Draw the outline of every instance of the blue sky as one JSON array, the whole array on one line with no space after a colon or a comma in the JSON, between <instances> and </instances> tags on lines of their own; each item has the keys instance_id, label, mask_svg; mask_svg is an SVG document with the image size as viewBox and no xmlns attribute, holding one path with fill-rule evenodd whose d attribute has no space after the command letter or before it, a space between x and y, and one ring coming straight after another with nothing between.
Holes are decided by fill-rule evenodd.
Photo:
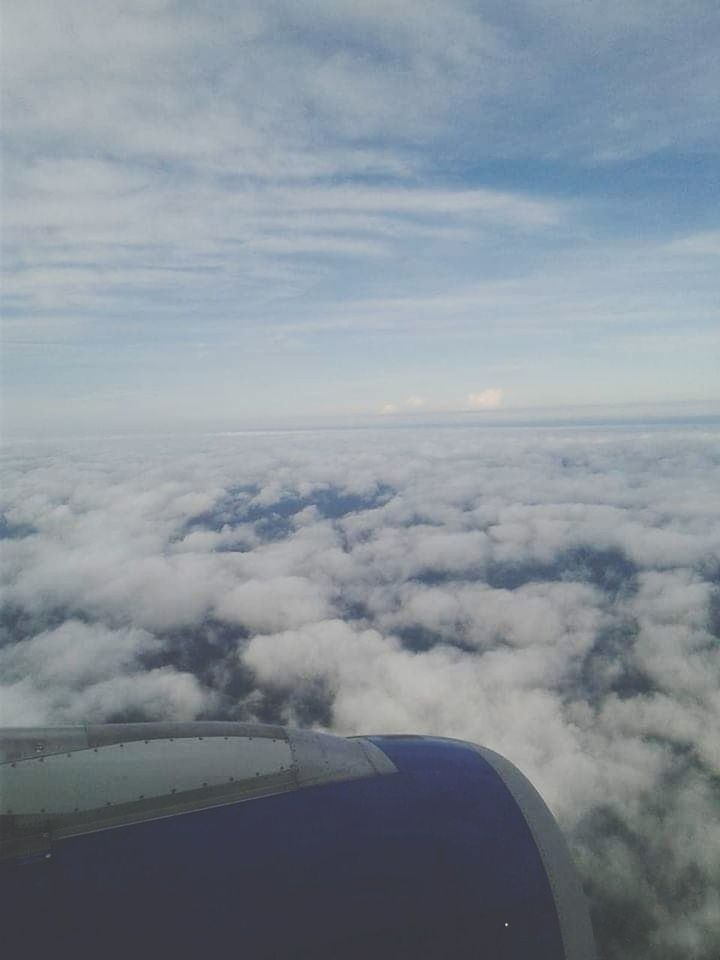
<instances>
[{"instance_id":1,"label":"blue sky","mask_svg":"<svg viewBox=\"0 0 720 960\"><path fill-rule=\"evenodd\" d=\"M559 406L689 402L702 411L720 403L720 205L718 196L720 7L712 0L472 2L307 0L303 2L27 2L5 6L3 18L3 422L10 431L266 422Z\"/></svg>"}]
</instances>

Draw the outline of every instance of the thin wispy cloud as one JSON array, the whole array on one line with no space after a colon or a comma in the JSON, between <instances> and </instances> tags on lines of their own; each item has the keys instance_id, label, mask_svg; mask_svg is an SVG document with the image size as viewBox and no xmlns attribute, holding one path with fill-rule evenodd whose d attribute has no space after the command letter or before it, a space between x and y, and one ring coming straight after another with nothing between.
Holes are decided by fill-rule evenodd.
<instances>
[{"instance_id":1,"label":"thin wispy cloud","mask_svg":"<svg viewBox=\"0 0 720 960\"><path fill-rule=\"evenodd\" d=\"M130 429L158 418L149 397L160 393L179 423L194 418L186 400L190 383L203 419L292 414L342 414L345 408L330 370L341 372L352 409L375 410L427 382L437 397L449 398L457 380L504 383L513 403L576 402L578 380L586 384L586 401L605 401L605 382L627 401L712 400L718 389L706 358L711 326L717 325L716 217L709 202L720 137L716 111L718 10L711 2L604 4L602 10L568 3L362 2L199 4L28 0L3 11L4 418L19 430L72 424L84 430L96 395L115 396ZM649 382L642 357L613 364L616 344L688 334L674 369ZM86 392L85 414L78 419L75 399ZM575 332L594 339L590 350L581 346Z\"/></svg>"}]
</instances>

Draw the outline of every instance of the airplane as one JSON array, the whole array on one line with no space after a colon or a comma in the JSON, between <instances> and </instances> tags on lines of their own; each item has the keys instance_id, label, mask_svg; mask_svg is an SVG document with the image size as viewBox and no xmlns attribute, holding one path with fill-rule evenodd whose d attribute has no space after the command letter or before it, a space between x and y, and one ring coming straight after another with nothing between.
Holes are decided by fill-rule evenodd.
<instances>
[{"instance_id":1,"label":"airplane","mask_svg":"<svg viewBox=\"0 0 720 960\"><path fill-rule=\"evenodd\" d=\"M58 955L64 958L233 957L251 960L335 960L455 958L481 960L595 960L596 954L587 904L565 838L536 789L511 762L489 749L459 740L409 735L342 737L320 732L235 722L201 721L0 728L0 942L7 960Z\"/></svg>"}]
</instances>

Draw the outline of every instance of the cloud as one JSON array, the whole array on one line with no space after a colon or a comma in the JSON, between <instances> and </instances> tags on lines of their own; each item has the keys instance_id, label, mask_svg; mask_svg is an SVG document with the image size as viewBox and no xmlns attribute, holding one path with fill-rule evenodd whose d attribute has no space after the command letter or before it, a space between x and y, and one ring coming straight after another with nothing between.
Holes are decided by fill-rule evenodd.
<instances>
[{"instance_id":1,"label":"cloud","mask_svg":"<svg viewBox=\"0 0 720 960\"><path fill-rule=\"evenodd\" d=\"M669 250L683 255L694 256L720 256L720 231L713 231L709 230L692 234L678 238L669 245Z\"/></svg>"},{"instance_id":2,"label":"cloud","mask_svg":"<svg viewBox=\"0 0 720 960\"><path fill-rule=\"evenodd\" d=\"M707 960L717 955L717 895L720 878L720 840L713 825L720 757L717 747L720 609L717 431L703 429L473 429L456 425L446 429L415 428L104 440L6 446L0 516L3 604L0 622L0 700L3 723L208 717L319 725L345 733L394 731L439 734L472 739L508 755L538 784L572 841L591 899L600 948L609 959L695 956Z\"/></svg>"},{"instance_id":3,"label":"cloud","mask_svg":"<svg viewBox=\"0 0 720 960\"><path fill-rule=\"evenodd\" d=\"M502 404L503 392L500 388L488 388L477 392L467 394L467 399L469 407L473 409L496 409Z\"/></svg>"},{"instance_id":4,"label":"cloud","mask_svg":"<svg viewBox=\"0 0 720 960\"><path fill-rule=\"evenodd\" d=\"M667 2L660 18L651 3L607 4L601 16L567 3L519 1L509 10L451 0L383 5L372 0L356 3L313 0L310 16L284 1L269 7L249 0L239 8L208 9L202 5L75 3L69 11L47 2L30 1L7 13L3 58L16 83L6 107L13 129L30 143L44 125L48 136L62 137L70 131L89 156L119 151L148 156L159 153L175 159L233 169L232 160L259 170L277 168L285 152L295 154L301 169L319 161L311 136L325 134L341 155L343 146L355 143L372 158L368 145L389 134L404 143L441 136L470 155L479 143L502 155L527 151L535 155L558 149L595 156L639 155L682 140L703 144L716 141L717 127L706 92L717 87L713 42L718 17L712 3L696 2L690 14L681 2ZM542 97L558 101L558 110L541 125L529 125L523 103L535 106ZM250 104L242 94L259 68L265 78ZM695 70L687 73L672 66L686 60L688 48L693 50Z\"/></svg>"},{"instance_id":5,"label":"cloud","mask_svg":"<svg viewBox=\"0 0 720 960\"><path fill-rule=\"evenodd\" d=\"M385 402L380 409L380 413L384 415L391 415L406 412L416 412L423 408L426 404L425 399L416 395L412 395L399 402Z\"/></svg>"},{"instance_id":6,"label":"cloud","mask_svg":"<svg viewBox=\"0 0 720 960\"><path fill-rule=\"evenodd\" d=\"M132 627L112 630L97 622L90 624L68 618L58 626L0 649L0 676L2 680L2 696L0 700L0 723L7 725L23 725L142 717L148 718L189 719L208 707L213 698L212 693L201 688L193 675L166 668L146 671L139 669L142 657L158 651L162 641L146 631Z\"/></svg>"},{"instance_id":7,"label":"cloud","mask_svg":"<svg viewBox=\"0 0 720 960\"><path fill-rule=\"evenodd\" d=\"M420 236L478 238L489 227L516 235L566 225L570 205L537 190L491 188L466 182L452 189L442 184L480 157L584 158L641 156L673 145L718 148L718 127L710 91L718 87L715 43L716 11L711 3L696 3L694 16L680 2L667 4L661 19L648 4L634 4L632 15L615 5L598 18L558 3L517 3L514 14L486 4L472 9L462 0L392 5L313 2L313 14L300 16L292 4L244 2L238 9L208 10L203 4L123 4L78 2L68 11L43 0L30 1L5 13L3 34L4 130L10 146L4 169L4 227L8 292L17 297L26 319L53 318L53 329L66 331L79 312L96 320L123 295L153 292L163 303L189 286L204 300L244 301L269 272L282 279L286 296L314 280L312 257L375 258L390 254L406 260ZM457 169L435 171L438 151L458 157ZM673 69L693 51L692 70ZM543 109L543 124L533 119L534 107Z\"/></svg>"},{"instance_id":8,"label":"cloud","mask_svg":"<svg viewBox=\"0 0 720 960\"><path fill-rule=\"evenodd\" d=\"M250 579L235 587L216 605L216 614L221 620L240 624L253 633L269 633L321 620L328 614L325 592L319 586L306 579L298 577L274 577L261 580Z\"/></svg>"}]
</instances>

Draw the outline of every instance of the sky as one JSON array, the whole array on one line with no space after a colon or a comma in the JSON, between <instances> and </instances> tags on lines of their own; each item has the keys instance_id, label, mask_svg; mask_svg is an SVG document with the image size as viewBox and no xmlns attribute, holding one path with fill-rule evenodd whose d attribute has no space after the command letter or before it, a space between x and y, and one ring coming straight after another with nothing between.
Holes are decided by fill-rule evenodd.
<instances>
[{"instance_id":1,"label":"sky","mask_svg":"<svg viewBox=\"0 0 720 960\"><path fill-rule=\"evenodd\" d=\"M714 960L720 953L720 836L718 825L720 689L720 7L715 0L213 0L6 0L0 4L2 313L0 382L0 724L207 718L289 723L342 733L413 732L467 738L507 755L537 785L569 838L585 884L603 960Z\"/></svg>"},{"instance_id":2,"label":"sky","mask_svg":"<svg viewBox=\"0 0 720 960\"><path fill-rule=\"evenodd\" d=\"M714 0L502 0L326 0L198 3L187 0L26 0L2 5L2 426L5 433L95 432L220 424L238 425L429 414L602 405L688 404L698 412L718 408L720 216L718 200L720 9Z\"/></svg>"},{"instance_id":3,"label":"sky","mask_svg":"<svg viewBox=\"0 0 720 960\"><path fill-rule=\"evenodd\" d=\"M572 845L589 900L602 960L715 960L720 954L720 738L720 427L450 428L241 432L222 435L77 439L8 444L1 453L4 481L0 494L0 725L155 720L227 719L290 724L348 734L405 733L444 735L478 742L510 758L539 788Z\"/></svg>"}]
</instances>

